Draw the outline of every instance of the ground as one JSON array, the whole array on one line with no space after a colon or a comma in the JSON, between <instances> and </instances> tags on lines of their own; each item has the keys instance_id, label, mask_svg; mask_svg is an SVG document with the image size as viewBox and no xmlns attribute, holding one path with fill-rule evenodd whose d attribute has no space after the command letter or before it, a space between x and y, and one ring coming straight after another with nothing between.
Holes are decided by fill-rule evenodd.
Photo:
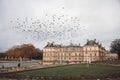
<instances>
[{"instance_id":1,"label":"ground","mask_svg":"<svg viewBox=\"0 0 120 80\"><path fill-rule=\"evenodd\" d=\"M89 68L87 68L85 64L80 64L76 65L72 65L57 67L44 69L29 71L23 72L17 73L20 74L30 75L28 74L37 75L79 75L84 74L82 75L91 74L89 75L94 74L98 74L107 73L120 72L120 68L119 67L115 67L105 66L99 65L91 64Z\"/></svg>"},{"instance_id":2,"label":"ground","mask_svg":"<svg viewBox=\"0 0 120 80\"><path fill-rule=\"evenodd\" d=\"M17 72L9 74L4 74L0 75L0 79L1 77L2 79L3 80L3 78L7 79L6 78L17 80L92 80L90 79L95 80L120 80L120 66L114 66L110 64L111 65L109 65L105 63L106 64L90 64L88 69L86 66L86 64L82 64L66 65L57 67L47 68L33 70L20 72Z\"/></svg>"}]
</instances>

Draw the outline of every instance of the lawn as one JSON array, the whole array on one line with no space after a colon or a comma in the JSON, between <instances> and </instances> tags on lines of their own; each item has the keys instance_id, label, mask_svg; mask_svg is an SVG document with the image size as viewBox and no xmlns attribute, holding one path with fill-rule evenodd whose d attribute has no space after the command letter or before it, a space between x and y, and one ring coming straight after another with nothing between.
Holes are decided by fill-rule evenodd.
<instances>
[{"instance_id":1,"label":"lawn","mask_svg":"<svg viewBox=\"0 0 120 80\"><path fill-rule=\"evenodd\" d=\"M107 73L120 72L120 68L116 67L118 68L114 67L112 67L108 66L110 67L106 66L94 65L90 65L89 69L85 66L87 65L81 64L77 65L72 65L57 67L49 68L36 70L21 72L15 74L19 74L30 75L28 74L37 75L78 75L85 74L83 75L92 74L98 74Z\"/></svg>"}]
</instances>

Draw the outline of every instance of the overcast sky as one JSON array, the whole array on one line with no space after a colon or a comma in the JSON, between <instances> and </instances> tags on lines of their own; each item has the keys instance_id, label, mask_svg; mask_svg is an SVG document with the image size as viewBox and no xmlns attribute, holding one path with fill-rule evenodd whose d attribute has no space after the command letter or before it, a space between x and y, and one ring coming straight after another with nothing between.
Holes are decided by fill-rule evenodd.
<instances>
[{"instance_id":1,"label":"overcast sky","mask_svg":"<svg viewBox=\"0 0 120 80\"><path fill-rule=\"evenodd\" d=\"M16 45L20 45L24 43L31 43L35 45L37 47L41 49L45 46L47 42L51 42L53 41L57 43L61 43L65 45L70 43L71 42L75 44L79 44L83 45L86 43L86 39L90 39L89 40L96 38L106 49L110 49L109 48L111 41L112 41L117 38L120 38L120 0L0 0L0 52L5 51ZM12 28L13 24L10 23L11 20L15 21L17 18L24 19L27 17L30 18L37 19L41 20L41 18L38 18L47 13L48 14L62 15L63 14L70 16L76 17L80 19L80 23L81 27L85 26L83 30L78 31L77 36L74 37L70 39L63 39L59 40L55 38L51 39L50 38L50 37L45 39L45 40L38 39L34 39L27 34L22 33L18 33ZM29 36L26 40L25 36Z\"/></svg>"}]
</instances>

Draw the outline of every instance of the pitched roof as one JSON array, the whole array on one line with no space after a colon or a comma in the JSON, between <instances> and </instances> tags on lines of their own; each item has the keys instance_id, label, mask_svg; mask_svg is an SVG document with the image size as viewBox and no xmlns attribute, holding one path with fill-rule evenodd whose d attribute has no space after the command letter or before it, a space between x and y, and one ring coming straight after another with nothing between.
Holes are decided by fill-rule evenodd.
<instances>
[{"instance_id":1,"label":"pitched roof","mask_svg":"<svg viewBox=\"0 0 120 80\"><path fill-rule=\"evenodd\" d=\"M55 42L49 43L48 41L48 44L44 47L61 47L61 45L57 45L53 43Z\"/></svg>"},{"instance_id":2,"label":"pitched roof","mask_svg":"<svg viewBox=\"0 0 120 80\"><path fill-rule=\"evenodd\" d=\"M79 45L77 45L70 43L70 45L66 46L61 45L52 43L47 42L49 43L44 47L57 47L61 48L59 47L63 48L67 47L65 48L74 47L82 47Z\"/></svg>"},{"instance_id":3,"label":"pitched roof","mask_svg":"<svg viewBox=\"0 0 120 80\"><path fill-rule=\"evenodd\" d=\"M84 44L88 46L99 45L99 42L96 42L96 39L92 40L87 40L86 44Z\"/></svg>"}]
</instances>

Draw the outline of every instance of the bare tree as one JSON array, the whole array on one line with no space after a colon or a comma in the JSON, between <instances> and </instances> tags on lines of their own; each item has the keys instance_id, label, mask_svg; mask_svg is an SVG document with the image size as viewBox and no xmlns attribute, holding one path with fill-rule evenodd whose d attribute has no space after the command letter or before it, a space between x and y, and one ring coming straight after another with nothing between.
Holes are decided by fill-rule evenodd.
<instances>
[{"instance_id":1,"label":"bare tree","mask_svg":"<svg viewBox=\"0 0 120 80\"><path fill-rule=\"evenodd\" d=\"M110 48L110 51L118 54L118 58L120 61L120 39L114 39L116 40L112 41Z\"/></svg>"}]
</instances>

